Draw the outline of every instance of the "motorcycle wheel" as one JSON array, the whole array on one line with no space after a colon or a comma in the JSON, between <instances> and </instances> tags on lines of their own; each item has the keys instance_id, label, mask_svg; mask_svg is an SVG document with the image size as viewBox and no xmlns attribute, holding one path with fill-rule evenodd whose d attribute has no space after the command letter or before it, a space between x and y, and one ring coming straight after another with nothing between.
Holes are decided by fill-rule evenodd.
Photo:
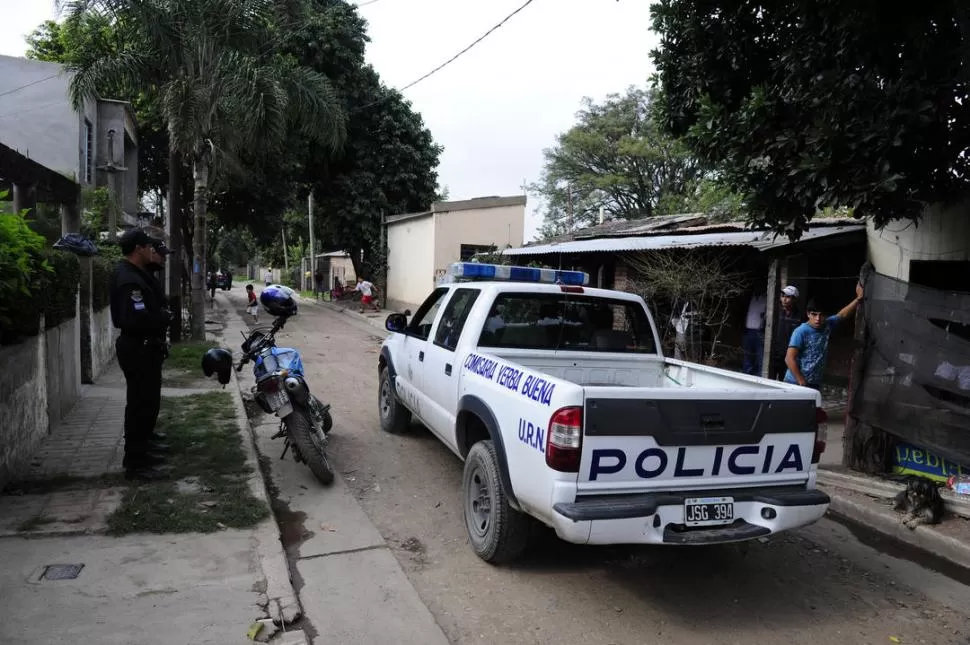
<instances>
[{"instance_id":1,"label":"motorcycle wheel","mask_svg":"<svg viewBox=\"0 0 970 645\"><path fill-rule=\"evenodd\" d=\"M312 424L306 410L295 407L293 412L284 419L289 437L296 446L303 460L317 479L326 486L334 481L334 470L318 440L313 435Z\"/></svg>"}]
</instances>

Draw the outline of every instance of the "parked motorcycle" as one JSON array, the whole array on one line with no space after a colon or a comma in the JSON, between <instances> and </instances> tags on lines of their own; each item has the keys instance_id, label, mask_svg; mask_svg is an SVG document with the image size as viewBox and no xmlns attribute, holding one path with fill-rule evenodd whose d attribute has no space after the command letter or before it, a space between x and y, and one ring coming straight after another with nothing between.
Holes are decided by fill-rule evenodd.
<instances>
[{"instance_id":1,"label":"parked motorcycle","mask_svg":"<svg viewBox=\"0 0 970 645\"><path fill-rule=\"evenodd\" d=\"M323 484L331 484L334 478L334 471L326 454L327 437L334 424L329 405L322 402L310 392L305 376L301 357L296 349L276 346L275 334L283 328L290 317L296 314L296 305L289 288L273 285L263 291L260 298L267 310L276 317L270 327L256 327L248 334L242 333L245 339L241 346L243 357L235 367L237 373L248 363L252 362L255 384L252 389L254 399L264 412L280 418L280 429L272 438L285 438L285 443L281 460L291 448L296 461L307 465L316 478ZM233 367L231 354L225 349L212 349L203 357L203 370L207 377L218 372L220 382L229 383L228 369Z\"/></svg>"}]
</instances>

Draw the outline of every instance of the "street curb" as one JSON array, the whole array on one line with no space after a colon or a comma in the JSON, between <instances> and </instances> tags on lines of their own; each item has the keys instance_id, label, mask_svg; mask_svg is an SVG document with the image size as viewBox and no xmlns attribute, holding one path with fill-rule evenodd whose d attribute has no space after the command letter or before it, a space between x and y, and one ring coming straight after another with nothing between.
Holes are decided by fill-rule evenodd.
<instances>
[{"instance_id":1,"label":"street curb","mask_svg":"<svg viewBox=\"0 0 970 645\"><path fill-rule=\"evenodd\" d=\"M246 460L253 473L248 479L249 486L254 496L263 501L270 512L270 517L254 528L259 563L266 585L265 593L268 615L276 625L292 623L302 616L303 611L298 596L293 588L289 573L289 564L282 543L282 535L274 514L268 485L260 467L255 431L246 412L242 394L242 385L232 369L230 379L233 386L229 388L235 405L237 423L248 439L243 444ZM265 533L265 537L260 537L259 533ZM228 316L234 313L229 309Z\"/></svg>"},{"instance_id":2,"label":"street curb","mask_svg":"<svg viewBox=\"0 0 970 645\"><path fill-rule=\"evenodd\" d=\"M348 307L344 307L325 301L315 303L330 310L347 316L352 319L365 323L386 334L388 333L384 326L383 318L375 318L362 315Z\"/></svg>"},{"instance_id":3,"label":"street curb","mask_svg":"<svg viewBox=\"0 0 970 645\"><path fill-rule=\"evenodd\" d=\"M819 468L817 475L818 483L860 493L890 499L894 497L905 488L904 484L876 479L869 477ZM970 500L945 489L941 489L940 493L947 511L964 518L970 519Z\"/></svg>"},{"instance_id":4,"label":"street curb","mask_svg":"<svg viewBox=\"0 0 970 645\"><path fill-rule=\"evenodd\" d=\"M970 569L970 546L956 539L939 533L931 528L920 526L913 530L904 527L897 517L874 509L841 495L838 488L830 486L820 487L831 496L831 500L828 512L833 515L852 523L877 532L889 538L906 544L930 555L938 557L965 569Z\"/></svg>"}]
</instances>

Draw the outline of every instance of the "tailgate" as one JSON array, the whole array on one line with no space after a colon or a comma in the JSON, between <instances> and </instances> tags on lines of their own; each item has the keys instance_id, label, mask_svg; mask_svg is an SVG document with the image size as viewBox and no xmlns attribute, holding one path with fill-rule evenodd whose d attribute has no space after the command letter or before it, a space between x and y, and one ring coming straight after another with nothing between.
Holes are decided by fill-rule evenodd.
<instances>
[{"instance_id":1,"label":"tailgate","mask_svg":"<svg viewBox=\"0 0 970 645\"><path fill-rule=\"evenodd\" d=\"M672 392L657 389L655 398L636 396L630 389L590 388L585 401L582 453L578 485L583 495L683 489L714 489L728 487L796 484L808 480L815 445L816 407L814 399L770 399L740 398L737 392L694 391L691 398L669 398Z\"/></svg>"}]
</instances>

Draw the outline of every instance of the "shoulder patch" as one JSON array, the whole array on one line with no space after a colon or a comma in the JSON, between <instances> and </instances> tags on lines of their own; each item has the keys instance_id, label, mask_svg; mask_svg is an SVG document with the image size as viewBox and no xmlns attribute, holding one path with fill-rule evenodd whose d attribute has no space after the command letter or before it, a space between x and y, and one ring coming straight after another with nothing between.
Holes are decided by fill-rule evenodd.
<instances>
[{"instance_id":1,"label":"shoulder patch","mask_svg":"<svg viewBox=\"0 0 970 645\"><path fill-rule=\"evenodd\" d=\"M131 291L130 297L132 301L137 302L143 302L143 295L140 289L135 289Z\"/></svg>"}]
</instances>

